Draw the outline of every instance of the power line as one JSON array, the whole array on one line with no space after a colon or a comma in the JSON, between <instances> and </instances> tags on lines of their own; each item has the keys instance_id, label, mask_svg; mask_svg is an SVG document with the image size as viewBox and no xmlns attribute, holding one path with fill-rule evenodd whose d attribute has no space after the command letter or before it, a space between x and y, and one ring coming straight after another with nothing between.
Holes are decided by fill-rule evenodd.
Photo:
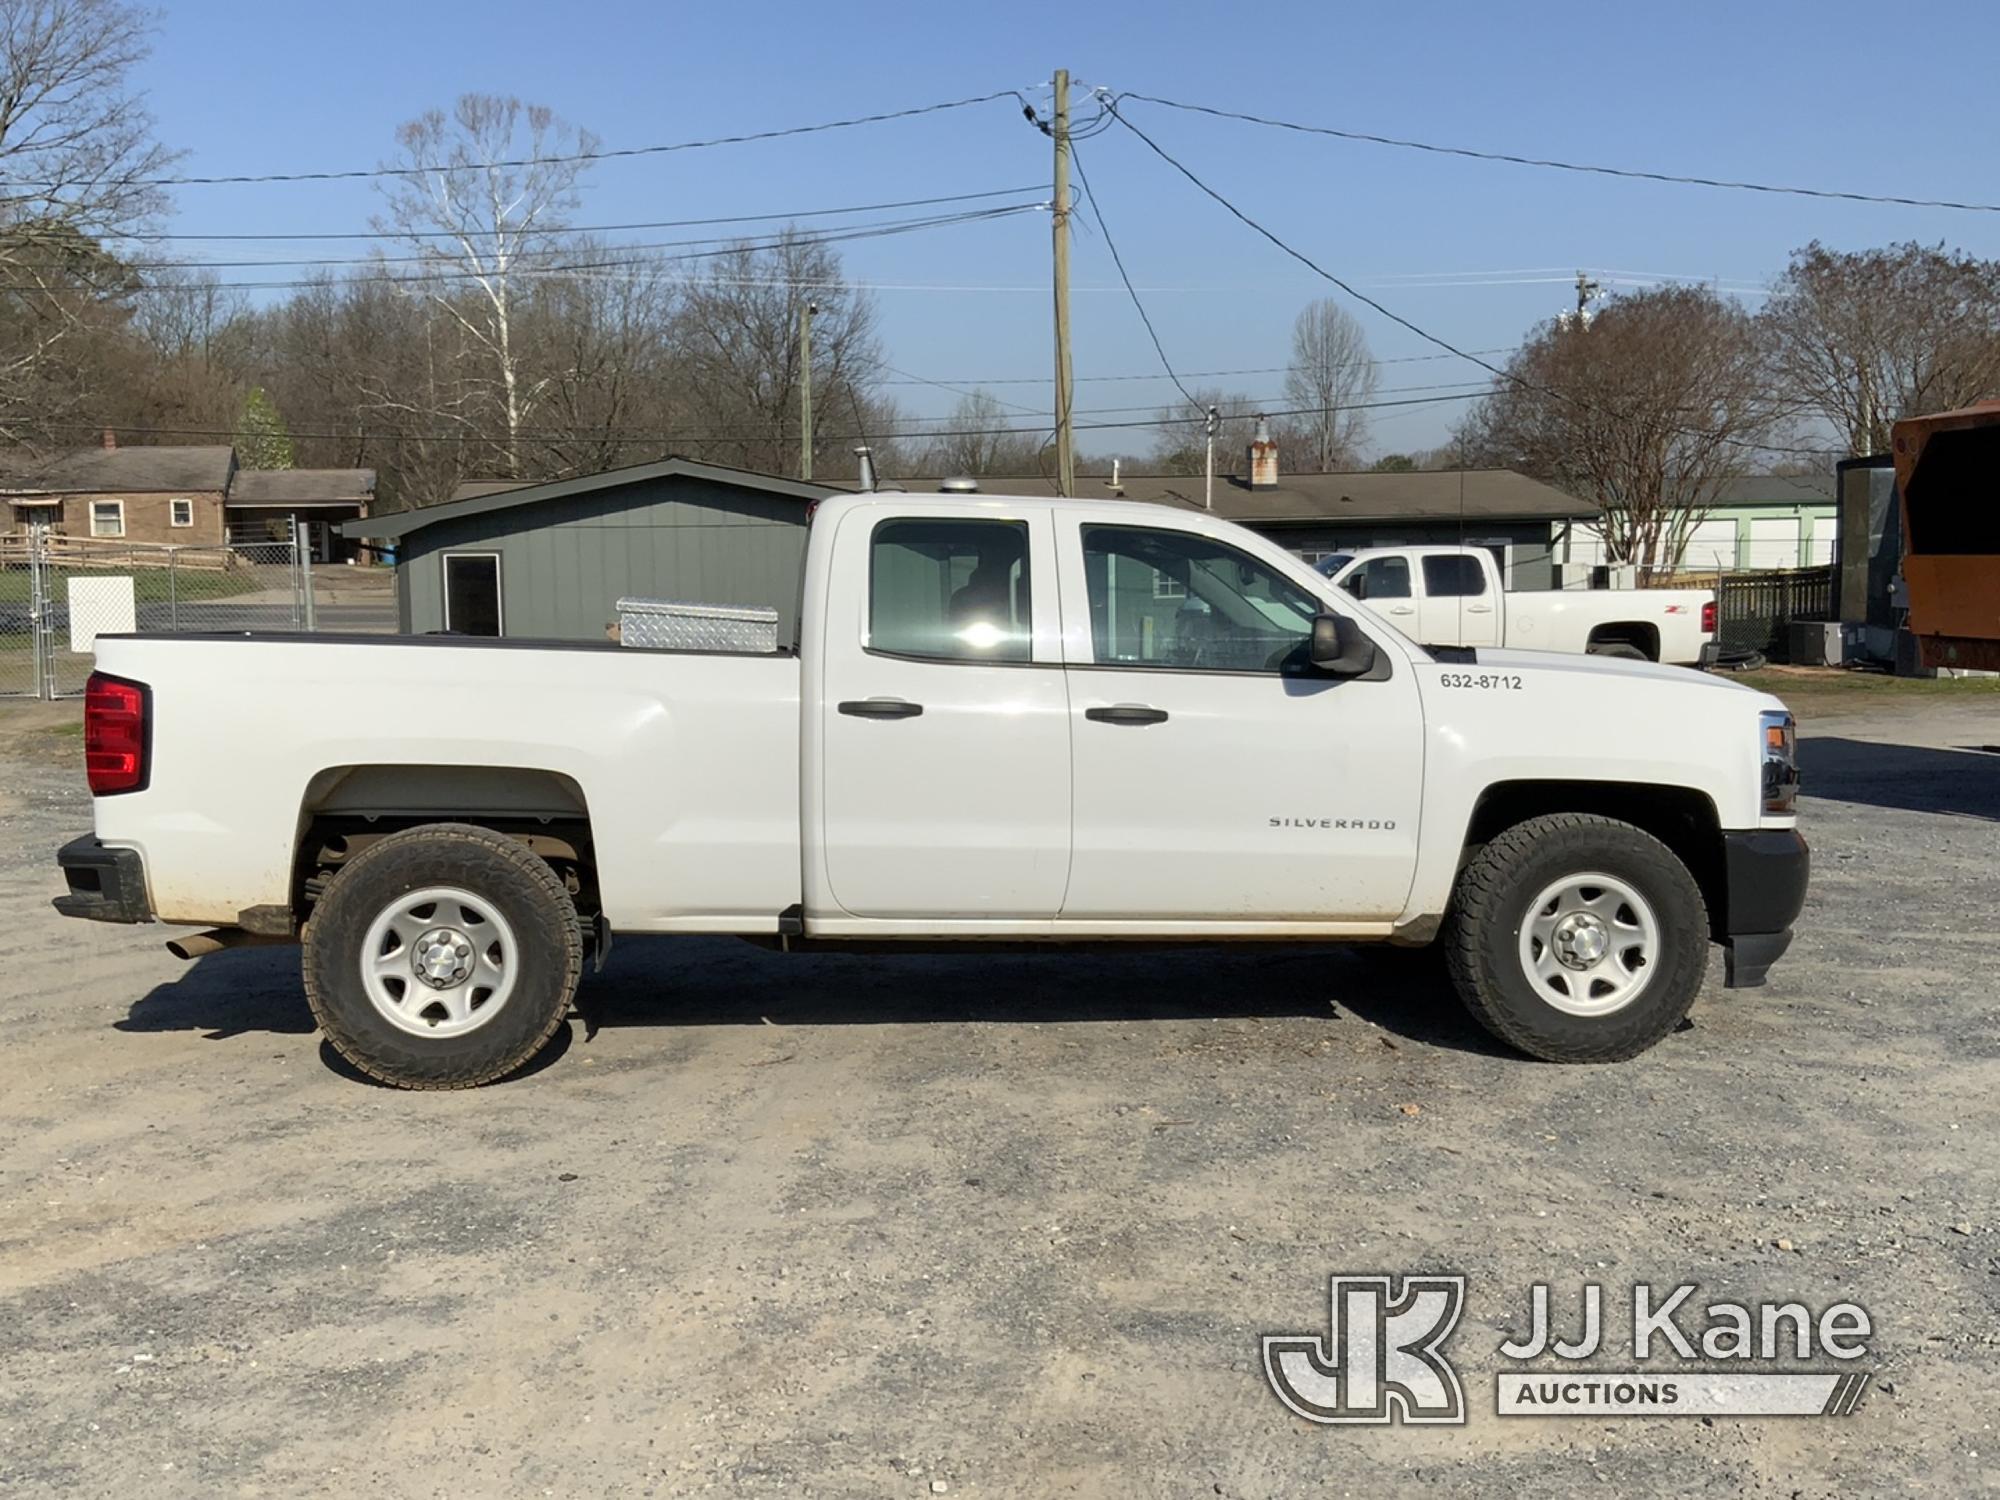
<instances>
[{"instance_id":1,"label":"power line","mask_svg":"<svg viewBox=\"0 0 2000 1500\"><path fill-rule=\"evenodd\" d=\"M779 427L763 426L726 432L617 434L606 430L574 432L524 430L513 435L524 442L622 446L795 440L796 432ZM1002 436L1047 431L1046 422L1022 426L967 428L926 428L874 433L875 440ZM420 441L500 444L506 441L505 433L411 431L382 428L368 430L369 440L385 443ZM124 437L204 437L232 439L240 435L235 428L183 426L112 426L117 436ZM1206 416L1169 416L1076 424L1077 430L1127 430L1206 422ZM1469 392L1452 395L1419 396L1338 406L1334 410L1369 410L1433 404L1476 398L1484 392ZM325 439L353 443L357 433L352 429L324 430L287 428L292 439ZM57 422L43 424L49 431L102 432L103 422ZM1327 409L1315 406L1265 411L1264 416L1277 417L1316 414ZM819 435L829 441L867 440L858 432Z\"/></svg>"},{"instance_id":2,"label":"power line","mask_svg":"<svg viewBox=\"0 0 2000 1500\"><path fill-rule=\"evenodd\" d=\"M999 219L1044 208L1043 203L1023 203L919 219L887 222L874 226L837 226L815 235L757 241L734 241L721 248L675 254L516 265L504 274L526 277L557 276L580 277L592 272L717 258L795 246L808 247ZM502 273L468 270L373 276L354 274L342 278L342 285L421 285L481 280ZM216 290L277 290L313 287L323 284L325 277L265 280L221 280L212 284ZM82 288L106 296L139 295L184 290L173 283L102 284L85 281ZM0 292L49 294L67 289L30 282L0 283ZM743 278L743 285L820 285L824 283L790 283L775 279Z\"/></svg>"},{"instance_id":3,"label":"power line","mask_svg":"<svg viewBox=\"0 0 2000 1500\"><path fill-rule=\"evenodd\" d=\"M1945 200L1773 184L1582 163L1427 142L1366 132L1311 125L1134 92L1122 92L1118 99L1134 99L1170 108L1279 129L1429 153L1524 166L1663 183L1885 205L1993 213L2000 213L2000 204Z\"/></svg>"},{"instance_id":4,"label":"power line","mask_svg":"<svg viewBox=\"0 0 2000 1500\"><path fill-rule=\"evenodd\" d=\"M578 152L476 163L472 169L485 170L645 157L729 145L768 141L918 117L1021 96L1016 90L1004 89L986 94L812 124L655 145ZM113 179L117 186L199 186L330 181L429 175L438 167L409 166L319 171L216 175L190 175ZM0 186L51 189L64 185L50 180L0 179Z\"/></svg>"},{"instance_id":5,"label":"power line","mask_svg":"<svg viewBox=\"0 0 2000 1500\"><path fill-rule=\"evenodd\" d=\"M253 269L257 268L370 266L408 264L434 264L459 258L454 253L432 249L417 254L263 259L242 261L184 260L122 262L121 268L132 271ZM1044 206L1038 201L919 218L864 221L811 231L811 236L840 235L873 228L921 227L979 217L995 216ZM661 241L624 242L604 245L605 252L645 251L699 245L738 245L751 238L740 233ZM516 269L532 269L533 260L518 262ZM806 241L810 236L798 235L794 240ZM479 231L490 236L494 231Z\"/></svg>"},{"instance_id":6,"label":"power line","mask_svg":"<svg viewBox=\"0 0 2000 1500\"><path fill-rule=\"evenodd\" d=\"M565 227L564 232L575 234L604 233L802 219L991 199L1044 191L1044 184L1029 184L1017 187L912 199L775 213L724 215L689 219ZM148 232L124 233L109 237L115 240L135 242L180 242L374 241L399 237L375 231L340 231L319 233L299 232L218 233ZM471 238L490 238L513 231L480 229L457 232Z\"/></svg>"},{"instance_id":7,"label":"power line","mask_svg":"<svg viewBox=\"0 0 2000 1500\"><path fill-rule=\"evenodd\" d=\"M1034 384L1045 385L1052 383L1051 377L953 377L946 383L904 373L906 379L875 382L880 385L917 384L939 384L982 386ZM1256 374L1286 373L1291 366L1275 366L1191 371L1183 372L1190 379L1227 377ZM1155 381L1167 379L1162 373L1139 373L1076 377L1078 382ZM1380 366L1420 362L1432 362L1459 356L1442 353L1369 360L1370 365ZM1501 346L1474 351L1479 354L1496 354L1509 353L1519 346Z\"/></svg>"},{"instance_id":8,"label":"power line","mask_svg":"<svg viewBox=\"0 0 2000 1500\"><path fill-rule=\"evenodd\" d=\"M1107 224L1072 137L1070 144L1070 156L1099 229L1102 233L1118 274L1159 358L1163 370L1191 407L1200 407L1199 403L1176 374L1144 305L1127 272Z\"/></svg>"},{"instance_id":9,"label":"power line","mask_svg":"<svg viewBox=\"0 0 2000 1500\"><path fill-rule=\"evenodd\" d=\"M1399 314L1326 269L1248 215L1173 156L1118 110L1118 99L1106 97L1105 104L1119 121L1156 155L1237 220L1305 267L1349 296L1432 345L1476 365L1511 385L1617 421L1628 420L1619 413L1555 388L1536 383L1457 346ZM1754 442L1746 439L1723 438L1728 445L1755 451L1796 453L1817 451ZM1714 436L1689 429L1681 429L1682 435L1703 438Z\"/></svg>"}]
</instances>

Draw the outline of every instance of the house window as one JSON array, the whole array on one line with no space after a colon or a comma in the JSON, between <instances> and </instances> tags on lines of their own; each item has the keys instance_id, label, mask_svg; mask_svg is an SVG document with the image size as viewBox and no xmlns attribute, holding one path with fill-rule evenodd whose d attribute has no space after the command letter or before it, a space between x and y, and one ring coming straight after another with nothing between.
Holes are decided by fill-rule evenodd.
<instances>
[{"instance_id":1,"label":"house window","mask_svg":"<svg viewBox=\"0 0 2000 1500\"><path fill-rule=\"evenodd\" d=\"M499 555L492 553L446 554L443 558L444 606L444 626L447 631L463 635L496 636L504 634Z\"/></svg>"},{"instance_id":2,"label":"house window","mask_svg":"<svg viewBox=\"0 0 2000 1500\"><path fill-rule=\"evenodd\" d=\"M170 523L172 527L179 528L192 527L194 523L193 504L192 499L182 498L170 499Z\"/></svg>"},{"instance_id":3,"label":"house window","mask_svg":"<svg viewBox=\"0 0 2000 1500\"><path fill-rule=\"evenodd\" d=\"M112 500L91 501L90 512L90 529L92 537L121 537L125 534L124 505L122 501Z\"/></svg>"}]
</instances>

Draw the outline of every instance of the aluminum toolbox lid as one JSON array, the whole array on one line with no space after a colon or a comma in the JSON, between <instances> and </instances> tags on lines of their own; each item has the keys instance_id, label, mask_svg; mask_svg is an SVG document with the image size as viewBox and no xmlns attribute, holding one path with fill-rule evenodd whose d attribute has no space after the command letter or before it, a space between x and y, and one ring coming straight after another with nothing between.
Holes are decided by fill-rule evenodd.
<instances>
[{"instance_id":1,"label":"aluminum toolbox lid","mask_svg":"<svg viewBox=\"0 0 2000 1500\"><path fill-rule=\"evenodd\" d=\"M615 602L618 613L669 615L688 618L775 625L780 617L777 608L716 605L642 598L620 598Z\"/></svg>"}]
</instances>

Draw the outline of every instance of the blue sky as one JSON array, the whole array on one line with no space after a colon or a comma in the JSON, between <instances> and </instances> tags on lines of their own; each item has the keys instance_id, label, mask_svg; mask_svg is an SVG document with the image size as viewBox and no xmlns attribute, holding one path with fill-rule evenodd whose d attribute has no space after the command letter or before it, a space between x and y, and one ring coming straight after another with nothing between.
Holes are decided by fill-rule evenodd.
<instances>
[{"instance_id":1,"label":"blue sky","mask_svg":"<svg viewBox=\"0 0 2000 1500\"><path fill-rule=\"evenodd\" d=\"M1667 6L1275 3L1254 7L1166 4L715 5L351 0L339 8L167 0L155 55L141 73L164 143L187 151L183 173L341 169L388 160L398 122L467 91L509 93L550 106L615 148L792 125L1016 87L1034 94L1061 65L1081 81L1344 128L1651 169L1916 196L2000 200L1988 146L2000 9L1844 3ZM1469 349L1505 347L1570 301L1575 267L1762 284L1811 238L1848 249L1912 238L2000 256L2000 215L1860 205L1584 177L1293 135L1130 104L1133 121L1279 234L1416 322ZM780 212L1047 182L1049 144L1006 102L918 120L597 166L586 180L585 223ZM1330 289L1228 217L1116 128L1079 146L1113 233L1176 367L1190 372L1281 365L1296 310ZM910 375L952 382L1046 377L1050 361L1047 217L1026 216L846 246L849 275L876 285L889 362ZM1078 407L1127 407L1164 398L1166 382L1089 380L1159 369L1094 227L1081 228L1073 254ZM364 230L377 198L366 183L181 187L171 228L181 232ZM1376 452L1439 442L1461 404L1377 416ZM1443 359L1385 366L1383 388L1437 385L1479 372ZM1435 353L1412 335L1356 308L1380 359ZM897 388L912 415L940 415L957 398L922 384ZM1082 434L1086 450L1144 450L1145 433ZM1282 377L1263 373L1214 382L1275 396ZM1047 387L996 384L996 395L1045 408ZM1492 285L1489 272L1543 272L1555 280ZM1927 18L1946 42L1917 45ZM180 246L217 257L246 247Z\"/></svg>"}]
</instances>

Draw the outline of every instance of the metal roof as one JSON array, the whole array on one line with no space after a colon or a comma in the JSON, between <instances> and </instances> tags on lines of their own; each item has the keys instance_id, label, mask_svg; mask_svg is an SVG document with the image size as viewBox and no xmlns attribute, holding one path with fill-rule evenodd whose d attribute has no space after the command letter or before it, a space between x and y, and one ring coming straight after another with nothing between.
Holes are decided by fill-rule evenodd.
<instances>
[{"instance_id":1,"label":"metal roof","mask_svg":"<svg viewBox=\"0 0 2000 1500\"><path fill-rule=\"evenodd\" d=\"M430 525L548 501L575 498L668 477L698 479L811 503L841 492L834 488L674 457L663 460L564 480L475 492L481 485L461 485L448 502L341 523L336 529L345 536L390 539L399 538Z\"/></svg>"}]
</instances>

